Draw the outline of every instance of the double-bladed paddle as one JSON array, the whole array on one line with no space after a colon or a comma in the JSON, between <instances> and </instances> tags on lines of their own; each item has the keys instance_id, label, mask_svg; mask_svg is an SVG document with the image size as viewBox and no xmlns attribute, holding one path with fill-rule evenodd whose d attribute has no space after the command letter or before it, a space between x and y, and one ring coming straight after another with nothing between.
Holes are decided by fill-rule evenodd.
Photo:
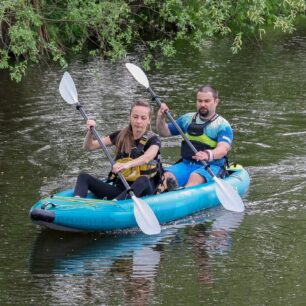
<instances>
[{"instance_id":1,"label":"double-bladed paddle","mask_svg":"<svg viewBox=\"0 0 306 306\"><path fill-rule=\"evenodd\" d=\"M160 233L161 229L160 225L154 213L150 207L146 202L141 199L136 197L134 193L131 189L124 176L119 171L118 175L122 182L125 188L126 188L134 203L134 215L137 223L140 229L146 234L151 235ZM80 112L83 117L87 122L88 118L82 106L78 101L78 97L76 88L73 80L69 73L65 72L62 78L59 86L59 90L62 97L68 104L75 105L76 109ZM100 146L110 162L112 166L116 163L110 154L107 148L101 139L98 133L94 127L91 128L93 134L99 143Z\"/></svg>"},{"instance_id":2,"label":"double-bladed paddle","mask_svg":"<svg viewBox=\"0 0 306 306\"><path fill-rule=\"evenodd\" d=\"M202 163L205 168L212 177L216 184L216 193L219 200L222 205L226 209L231 211L240 212L244 211L244 205L242 200L238 193L233 188L230 184L223 180L217 177L212 171L207 163L203 159ZM126 67L138 83L144 86L158 105L161 106L161 102L159 98L150 87L148 79L146 75L141 68L135 65L130 63L125 63ZM167 117L172 123L189 146L196 155L197 150L187 137L167 110L165 113Z\"/></svg>"}]
</instances>

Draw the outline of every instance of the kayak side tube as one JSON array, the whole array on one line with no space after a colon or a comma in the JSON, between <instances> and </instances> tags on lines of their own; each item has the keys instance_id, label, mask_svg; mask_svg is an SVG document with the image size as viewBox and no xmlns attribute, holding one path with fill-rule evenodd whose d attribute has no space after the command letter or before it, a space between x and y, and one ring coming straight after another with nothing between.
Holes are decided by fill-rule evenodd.
<instances>
[{"instance_id":1,"label":"kayak side tube","mask_svg":"<svg viewBox=\"0 0 306 306\"><path fill-rule=\"evenodd\" d=\"M33 223L45 227L58 230L71 231L101 232L106 231L119 230L129 228L136 228L137 225L133 211L134 206L134 202L130 199L115 201L96 199L90 195L86 198L74 198L72 189L58 193L51 197L40 200L31 208L30 217ZM215 186L215 182L208 183L150 196L143 197L143 199L151 208L155 214L159 222L163 224L177 220L193 214L201 210L220 205L220 202L216 194ZM247 171L243 167L234 172L228 177L224 179L243 197L246 193L250 183L250 179Z\"/></svg>"}]
</instances>

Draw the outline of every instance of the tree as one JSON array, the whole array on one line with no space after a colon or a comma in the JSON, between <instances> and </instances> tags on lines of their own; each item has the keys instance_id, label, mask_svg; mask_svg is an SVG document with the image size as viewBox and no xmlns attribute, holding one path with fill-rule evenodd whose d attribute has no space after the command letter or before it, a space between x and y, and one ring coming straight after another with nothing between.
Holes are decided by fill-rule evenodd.
<instances>
[{"instance_id":1,"label":"tree","mask_svg":"<svg viewBox=\"0 0 306 306\"><path fill-rule=\"evenodd\" d=\"M204 40L226 36L230 37L232 41L231 49L235 53L239 52L246 40L262 38L266 33L267 28L279 29L285 33L292 33L295 29L295 21L300 16L305 16L306 8L306 0L144 0L128 1L116 0L112 1L70 0L2 0L0 4L0 69L9 69L12 79L20 81L29 64L38 63L45 60L54 61L64 68L67 66L67 58L71 55L86 51L90 55L98 55L117 60L124 57L133 46L142 46L143 66L147 69L152 62L157 63L161 60L162 56L173 56L175 52L175 42L179 40L187 40L193 47L202 48Z\"/></svg>"}]
</instances>

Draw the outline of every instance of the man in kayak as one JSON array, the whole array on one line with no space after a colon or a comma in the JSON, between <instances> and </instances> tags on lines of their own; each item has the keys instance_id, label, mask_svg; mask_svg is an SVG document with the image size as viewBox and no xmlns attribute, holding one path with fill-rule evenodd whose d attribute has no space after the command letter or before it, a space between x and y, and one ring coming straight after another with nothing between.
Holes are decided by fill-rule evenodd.
<instances>
[{"instance_id":1,"label":"man in kayak","mask_svg":"<svg viewBox=\"0 0 306 306\"><path fill-rule=\"evenodd\" d=\"M112 185L84 172L80 173L78 177L73 196L86 197L90 190L97 198L118 199L125 199L129 195L120 179L116 174L121 171L137 197L153 194L159 182L158 177L160 170L159 152L161 144L159 137L150 130L151 114L151 105L146 101L140 100L133 103L130 112L128 126L120 131L117 131L101 139L105 145L115 145L116 149L116 156L110 177ZM95 150L101 148L98 142L93 136L91 129L97 123L93 120L87 120L87 133L84 141L83 148L87 150Z\"/></svg>"},{"instance_id":2,"label":"man in kayak","mask_svg":"<svg viewBox=\"0 0 306 306\"><path fill-rule=\"evenodd\" d=\"M196 155L185 141L182 141L181 150L181 160L175 164L167 168L164 174L165 179L164 187L169 190L186 185L186 187L200 184L211 181L212 177L205 169L200 161L202 160L206 161L215 175L218 176L223 172L227 154L230 150L233 139L233 131L228 121L216 113L216 109L218 105L219 101L218 91L210 85L204 85L198 89L196 96L196 106L197 112L188 113L180 117L176 122L197 150ZM156 125L157 131L160 136L167 137L175 135L179 135L179 132L172 123L167 123L165 112L169 110L168 106L164 103L162 103L157 115Z\"/></svg>"}]
</instances>

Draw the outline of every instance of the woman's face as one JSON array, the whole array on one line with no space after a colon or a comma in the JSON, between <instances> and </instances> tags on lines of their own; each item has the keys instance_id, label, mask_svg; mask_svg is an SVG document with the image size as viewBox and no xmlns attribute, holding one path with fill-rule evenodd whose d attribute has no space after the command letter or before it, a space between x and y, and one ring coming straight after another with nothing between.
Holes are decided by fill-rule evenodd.
<instances>
[{"instance_id":1,"label":"woman's face","mask_svg":"<svg viewBox=\"0 0 306 306\"><path fill-rule=\"evenodd\" d=\"M147 130L150 124L151 119L150 116L150 110L148 107L142 106L135 106L132 110L130 116L130 121L134 135L137 134L144 134Z\"/></svg>"}]
</instances>

